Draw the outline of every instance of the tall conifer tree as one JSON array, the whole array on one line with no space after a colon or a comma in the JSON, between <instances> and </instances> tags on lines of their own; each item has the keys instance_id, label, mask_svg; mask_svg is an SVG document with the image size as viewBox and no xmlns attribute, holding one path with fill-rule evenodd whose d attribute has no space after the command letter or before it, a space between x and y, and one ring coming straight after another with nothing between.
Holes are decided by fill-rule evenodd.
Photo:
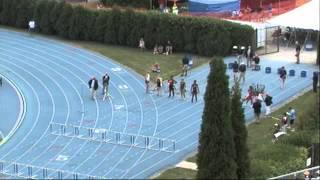
<instances>
[{"instance_id":1,"label":"tall conifer tree","mask_svg":"<svg viewBox=\"0 0 320 180\"><path fill-rule=\"evenodd\" d=\"M228 78L226 75L226 67L221 58L214 58L210 64L210 72L208 79L205 95L205 104L202 121L198 151L198 156L197 161L198 169L197 178L202 179L212 178L223 179L233 179L237 177L236 171L237 167L235 161L235 151L234 147L232 125L230 119L230 99L228 85Z\"/></svg>"},{"instance_id":2,"label":"tall conifer tree","mask_svg":"<svg viewBox=\"0 0 320 180\"><path fill-rule=\"evenodd\" d=\"M246 130L244 111L242 107L241 98L241 93L238 82L233 87L232 91L231 106L231 119L234 135L234 141L236 152L236 158L235 160L237 164L237 175L238 179L247 179L249 175L250 163L248 155L247 138L247 128Z\"/></svg>"}]
</instances>

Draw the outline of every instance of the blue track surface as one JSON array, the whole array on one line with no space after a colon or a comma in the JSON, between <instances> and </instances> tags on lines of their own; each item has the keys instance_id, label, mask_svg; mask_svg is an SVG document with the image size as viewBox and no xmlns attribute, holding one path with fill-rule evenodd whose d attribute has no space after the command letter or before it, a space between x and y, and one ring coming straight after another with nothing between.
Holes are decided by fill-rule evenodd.
<instances>
[{"instance_id":1,"label":"blue track surface","mask_svg":"<svg viewBox=\"0 0 320 180\"><path fill-rule=\"evenodd\" d=\"M0 147L0 161L21 163L35 166L67 171L87 175L111 178L146 178L167 167L177 163L190 153L196 151L203 107L202 95L197 104L191 104L190 100L181 100L178 96L173 99L168 99L167 96L160 97L145 94L143 77L109 59L88 51L77 48L58 42L42 38L0 29L0 71L10 71L8 78L15 82L24 95L27 109L22 125L13 137L7 143ZM49 126L51 122L94 128L103 128L114 131L172 139L176 141L176 151L172 153L110 144L52 135L49 131ZM272 61L273 72L265 75L264 71L247 73L247 82L242 86L244 95L249 85L253 83L265 83L266 91L274 97L274 104L278 104L312 84L311 73L317 68L311 65L295 65L280 60L276 62ZM93 75L99 78L106 72L110 73L111 79L110 92L113 98L108 101L101 101L101 94L97 101L91 101L86 82ZM308 71L307 79L297 76L288 78L286 88L281 90L275 69L283 65L288 69L295 69L299 75L302 69ZM206 80L209 69L207 65L196 69L186 78L188 88L194 79L198 79L201 94L205 92ZM248 122L252 119L253 113L251 107L245 106L245 115ZM40 168L34 168L33 173L36 177L41 178L43 173ZM270 65L270 61L262 58L262 68ZM7 174L15 176L8 164L5 168ZM53 171L49 171L47 176L58 178ZM19 172L26 175L26 168L20 168ZM64 174L63 178L72 178L72 174ZM226 63L233 61L233 58L226 58ZM14 109L5 110L15 113ZM232 73L228 70L228 74Z\"/></svg>"}]
</instances>

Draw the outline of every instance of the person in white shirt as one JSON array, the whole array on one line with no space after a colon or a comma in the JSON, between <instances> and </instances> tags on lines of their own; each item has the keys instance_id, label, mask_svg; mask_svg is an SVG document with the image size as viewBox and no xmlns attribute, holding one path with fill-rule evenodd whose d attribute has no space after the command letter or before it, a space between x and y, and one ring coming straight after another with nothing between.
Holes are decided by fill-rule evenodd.
<instances>
[{"instance_id":1,"label":"person in white shirt","mask_svg":"<svg viewBox=\"0 0 320 180\"><path fill-rule=\"evenodd\" d=\"M148 95L149 91L149 88L150 84L149 86L150 82L150 75L148 71L145 76L146 92Z\"/></svg>"}]
</instances>

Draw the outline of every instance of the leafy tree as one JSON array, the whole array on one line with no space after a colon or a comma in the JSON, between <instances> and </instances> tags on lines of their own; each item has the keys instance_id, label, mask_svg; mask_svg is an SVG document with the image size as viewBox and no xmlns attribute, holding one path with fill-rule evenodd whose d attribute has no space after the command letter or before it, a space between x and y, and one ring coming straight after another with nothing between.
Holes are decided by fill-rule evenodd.
<instances>
[{"instance_id":1,"label":"leafy tree","mask_svg":"<svg viewBox=\"0 0 320 180\"><path fill-rule=\"evenodd\" d=\"M219 179L233 179L237 177L236 170L237 170L237 166L235 162L235 151L234 147L232 125L230 119L230 101L228 85L228 78L225 73L226 67L221 58L214 58L210 64L210 73L208 77L207 86L205 94L205 105L202 120L198 151L197 163L198 167L197 178L202 179L216 178Z\"/></svg>"},{"instance_id":2,"label":"leafy tree","mask_svg":"<svg viewBox=\"0 0 320 180\"><path fill-rule=\"evenodd\" d=\"M234 138L233 136L236 152L236 156L235 160L237 164L237 179L245 179L249 178L250 162L248 154L249 151L247 145L247 128L246 130L244 111L242 107L241 98L241 92L239 87L239 83L235 83L232 90L231 107L231 120L234 134Z\"/></svg>"}]
</instances>

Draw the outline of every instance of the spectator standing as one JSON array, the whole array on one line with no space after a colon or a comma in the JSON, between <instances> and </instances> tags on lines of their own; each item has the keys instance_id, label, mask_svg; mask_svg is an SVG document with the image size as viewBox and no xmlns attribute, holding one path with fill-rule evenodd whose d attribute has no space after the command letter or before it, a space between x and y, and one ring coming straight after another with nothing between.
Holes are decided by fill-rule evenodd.
<instances>
[{"instance_id":1,"label":"spectator standing","mask_svg":"<svg viewBox=\"0 0 320 180\"><path fill-rule=\"evenodd\" d=\"M140 47L143 52L145 49L145 43L143 38L140 38L139 45L139 49Z\"/></svg>"},{"instance_id":2,"label":"spectator standing","mask_svg":"<svg viewBox=\"0 0 320 180\"><path fill-rule=\"evenodd\" d=\"M162 78L159 76L158 76L156 81L157 95L157 96L161 96L162 90Z\"/></svg>"},{"instance_id":3,"label":"spectator standing","mask_svg":"<svg viewBox=\"0 0 320 180\"><path fill-rule=\"evenodd\" d=\"M167 55L172 54L172 50L173 48L171 43L168 39L166 47L166 51L165 54Z\"/></svg>"},{"instance_id":4,"label":"spectator standing","mask_svg":"<svg viewBox=\"0 0 320 180\"><path fill-rule=\"evenodd\" d=\"M102 81L103 86L102 93L103 94L108 94L108 89L110 77L109 76L106 72L104 76L103 74Z\"/></svg>"},{"instance_id":5,"label":"spectator standing","mask_svg":"<svg viewBox=\"0 0 320 180\"><path fill-rule=\"evenodd\" d=\"M300 62L300 55L301 47L298 41L296 41L296 46L295 51L296 49L296 54L295 55L297 59L296 64L299 64Z\"/></svg>"},{"instance_id":6,"label":"spectator standing","mask_svg":"<svg viewBox=\"0 0 320 180\"><path fill-rule=\"evenodd\" d=\"M253 58L254 63L254 67L253 70L259 70L258 67L258 66L260 62L260 58L256 53L255 56Z\"/></svg>"},{"instance_id":7,"label":"spectator standing","mask_svg":"<svg viewBox=\"0 0 320 180\"><path fill-rule=\"evenodd\" d=\"M92 77L88 82L89 88L91 91L91 96L94 101L96 98L96 94L99 86L98 84L98 80L94 77Z\"/></svg>"},{"instance_id":8,"label":"spectator standing","mask_svg":"<svg viewBox=\"0 0 320 180\"><path fill-rule=\"evenodd\" d=\"M168 81L169 95L168 97L170 98L171 96L174 97L174 92L175 88L174 84L176 84L176 82L173 78L173 77L172 75Z\"/></svg>"},{"instance_id":9,"label":"spectator standing","mask_svg":"<svg viewBox=\"0 0 320 180\"><path fill-rule=\"evenodd\" d=\"M245 55L247 59L247 67L251 68L252 60L253 56L253 52L250 45L249 47L248 45L248 48Z\"/></svg>"},{"instance_id":10,"label":"spectator standing","mask_svg":"<svg viewBox=\"0 0 320 180\"><path fill-rule=\"evenodd\" d=\"M147 95L149 93L150 79L150 75L148 71L145 76L145 80L146 90Z\"/></svg>"},{"instance_id":11,"label":"spectator standing","mask_svg":"<svg viewBox=\"0 0 320 180\"><path fill-rule=\"evenodd\" d=\"M313 79L312 77L313 81L313 92L317 93L315 92L317 92L317 88L319 80L319 72L313 72Z\"/></svg>"},{"instance_id":12,"label":"spectator standing","mask_svg":"<svg viewBox=\"0 0 320 180\"><path fill-rule=\"evenodd\" d=\"M296 117L296 113L295 109L294 109L291 107L289 107L287 114L289 117L290 122L288 128L289 128L294 124Z\"/></svg>"},{"instance_id":13,"label":"spectator standing","mask_svg":"<svg viewBox=\"0 0 320 180\"><path fill-rule=\"evenodd\" d=\"M240 66L239 67L239 73L240 71L239 80L238 78L239 84L242 78L244 84L245 80L245 76L246 70L246 66L244 62L241 62Z\"/></svg>"},{"instance_id":14,"label":"spectator standing","mask_svg":"<svg viewBox=\"0 0 320 180\"><path fill-rule=\"evenodd\" d=\"M253 107L256 120L257 123L261 122L260 121L261 108L261 104L260 100L256 99L255 100L252 107Z\"/></svg>"},{"instance_id":15,"label":"spectator standing","mask_svg":"<svg viewBox=\"0 0 320 180\"><path fill-rule=\"evenodd\" d=\"M279 73L280 75L280 88L283 89L285 85L285 81L286 79L287 73L284 66L282 67L281 68Z\"/></svg>"},{"instance_id":16,"label":"spectator standing","mask_svg":"<svg viewBox=\"0 0 320 180\"><path fill-rule=\"evenodd\" d=\"M266 107L266 111L265 115L268 116L271 112L271 105L273 104L272 99L272 97L268 94L267 93L264 99L264 100Z\"/></svg>"},{"instance_id":17,"label":"spectator standing","mask_svg":"<svg viewBox=\"0 0 320 180\"><path fill-rule=\"evenodd\" d=\"M192 97L191 101L193 104L193 99L195 98L196 103L197 101L197 95L199 92L199 88L197 83L195 79L193 83L191 86L191 91Z\"/></svg>"},{"instance_id":18,"label":"spectator standing","mask_svg":"<svg viewBox=\"0 0 320 180\"><path fill-rule=\"evenodd\" d=\"M185 55L182 60L182 72L181 76L187 76L188 67L189 61L189 59L187 55Z\"/></svg>"},{"instance_id":19,"label":"spectator standing","mask_svg":"<svg viewBox=\"0 0 320 180\"><path fill-rule=\"evenodd\" d=\"M185 99L186 85L185 81L183 80L185 79L181 79L180 84L180 94L182 99Z\"/></svg>"},{"instance_id":20,"label":"spectator standing","mask_svg":"<svg viewBox=\"0 0 320 180\"><path fill-rule=\"evenodd\" d=\"M237 82L238 80L239 64L236 62L238 61L234 61L233 65L232 65L234 80L234 82Z\"/></svg>"}]
</instances>

